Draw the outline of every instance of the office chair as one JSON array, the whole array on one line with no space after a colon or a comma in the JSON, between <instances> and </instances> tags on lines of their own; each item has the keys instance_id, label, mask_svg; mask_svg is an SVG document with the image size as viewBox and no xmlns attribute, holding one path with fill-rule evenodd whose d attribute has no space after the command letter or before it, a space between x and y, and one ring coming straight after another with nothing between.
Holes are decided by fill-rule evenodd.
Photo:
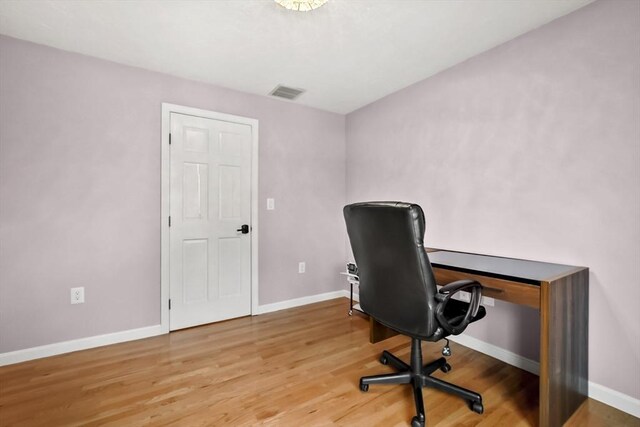
<instances>
[{"instance_id":1,"label":"office chair","mask_svg":"<svg viewBox=\"0 0 640 427\"><path fill-rule=\"evenodd\" d=\"M365 393L371 384L412 384L417 415L412 419L412 427L423 427L426 421L422 391L422 387L430 387L456 395L468 401L471 409L479 414L483 412L482 398L479 394L431 376L438 369L446 373L452 368L444 357L422 366L421 341L438 341L450 335L461 334L470 323L485 317L486 311L481 305L481 286L477 281L465 280L453 282L437 290L434 275L423 242L425 219L421 207L415 204L396 202L368 202L348 205L343 210L350 242L357 266L360 282L360 305L364 312L382 324L404 335L411 337L411 348L410 365L384 350L379 361L396 369L397 373L362 377L360 381L360 389ZM453 295L462 290L470 292L471 298L469 303L451 299Z\"/></svg>"}]
</instances>

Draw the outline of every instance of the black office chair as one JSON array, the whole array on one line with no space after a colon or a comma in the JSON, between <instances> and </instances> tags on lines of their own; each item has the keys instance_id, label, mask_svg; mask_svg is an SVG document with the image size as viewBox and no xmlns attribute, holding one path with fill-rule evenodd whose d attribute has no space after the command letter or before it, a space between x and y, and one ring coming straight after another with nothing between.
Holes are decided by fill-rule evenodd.
<instances>
[{"instance_id":1,"label":"black office chair","mask_svg":"<svg viewBox=\"0 0 640 427\"><path fill-rule=\"evenodd\" d=\"M472 410L481 414L483 410L482 397L477 393L430 376L437 369L447 373L451 368L444 357L423 366L422 361L421 341L437 341L451 335L461 334L469 324L485 316L485 309L481 305L481 286L477 281L465 280L453 282L437 290L434 275L423 242L425 219L421 207L415 204L396 202L369 202L353 204L343 207L348 233L358 270L360 282L359 288L360 304L363 311L385 326L412 338L410 366L385 350L380 357L380 363L391 365L398 373L361 377L360 390L367 392L370 384L412 384L417 414L412 420L412 426L425 426L425 416L422 387L430 387L459 396L467 400ZM471 293L470 304L452 299L453 295L463 289Z\"/></svg>"}]
</instances>

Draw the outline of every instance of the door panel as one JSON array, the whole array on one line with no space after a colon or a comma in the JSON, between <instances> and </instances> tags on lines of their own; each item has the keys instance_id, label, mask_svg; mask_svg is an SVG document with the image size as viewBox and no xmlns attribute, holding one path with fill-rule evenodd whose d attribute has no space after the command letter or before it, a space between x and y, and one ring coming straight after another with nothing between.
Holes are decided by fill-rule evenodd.
<instances>
[{"instance_id":1,"label":"door panel","mask_svg":"<svg viewBox=\"0 0 640 427\"><path fill-rule=\"evenodd\" d=\"M206 301L208 298L208 272L209 268L208 263L208 239L183 240L183 277L182 277L184 296L184 303L188 304L190 303Z\"/></svg>"},{"instance_id":2,"label":"door panel","mask_svg":"<svg viewBox=\"0 0 640 427\"><path fill-rule=\"evenodd\" d=\"M184 162L183 193L183 217L185 220L190 219L196 219L201 220L208 217L208 165L205 164Z\"/></svg>"},{"instance_id":3,"label":"door panel","mask_svg":"<svg viewBox=\"0 0 640 427\"><path fill-rule=\"evenodd\" d=\"M236 166L221 165L219 169L219 179L220 209L219 216L221 220L232 220L241 218L242 208L242 196L241 173L240 167Z\"/></svg>"},{"instance_id":4,"label":"door panel","mask_svg":"<svg viewBox=\"0 0 640 427\"><path fill-rule=\"evenodd\" d=\"M241 282L236 279L242 274L242 245L241 238L229 238L225 239L219 239L219 285L220 297L228 297L240 295L243 291Z\"/></svg>"}]
</instances>

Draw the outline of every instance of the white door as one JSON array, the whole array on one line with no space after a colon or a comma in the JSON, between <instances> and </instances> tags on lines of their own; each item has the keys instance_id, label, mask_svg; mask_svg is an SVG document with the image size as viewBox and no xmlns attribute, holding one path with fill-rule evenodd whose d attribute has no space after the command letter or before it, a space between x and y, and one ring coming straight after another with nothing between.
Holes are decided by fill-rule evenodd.
<instances>
[{"instance_id":1,"label":"white door","mask_svg":"<svg viewBox=\"0 0 640 427\"><path fill-rule=\"evenodd\" d=\"M251 126L242 124L175 113L170 113L171 136L170 145L170 223L169 231L170 249L169 275L170 281L170 329L174 330L251 314L251 196Z\"/></svg>"}]
</instances>

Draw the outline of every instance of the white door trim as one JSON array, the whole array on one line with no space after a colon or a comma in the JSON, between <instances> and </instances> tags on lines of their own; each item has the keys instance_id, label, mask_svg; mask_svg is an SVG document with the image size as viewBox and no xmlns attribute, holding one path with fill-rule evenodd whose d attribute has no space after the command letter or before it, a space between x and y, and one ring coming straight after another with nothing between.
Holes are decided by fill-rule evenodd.
<instances>
[{"instance_id":1,"label":"white door trim","mask_svg":"<svg viewBox=\"0 0 640 427\"><path fill-rule=\"evenodd\" d=\"M170 209L169 199L170 181L170 163L169 134L171 129L170 118L170 113L178 113L222 121L249 125L252 129L251 182L251 312L252 316L258 314L258 181L258 120L244 117L221 113L167 103L162 103L161 172L161 290L160 294L161 314L161 330L163 334L169 332L169 306L170 286L169 266L170 260L169 255L170 251L169 228L168 221Z\"/></svg>"}]
</instances>

